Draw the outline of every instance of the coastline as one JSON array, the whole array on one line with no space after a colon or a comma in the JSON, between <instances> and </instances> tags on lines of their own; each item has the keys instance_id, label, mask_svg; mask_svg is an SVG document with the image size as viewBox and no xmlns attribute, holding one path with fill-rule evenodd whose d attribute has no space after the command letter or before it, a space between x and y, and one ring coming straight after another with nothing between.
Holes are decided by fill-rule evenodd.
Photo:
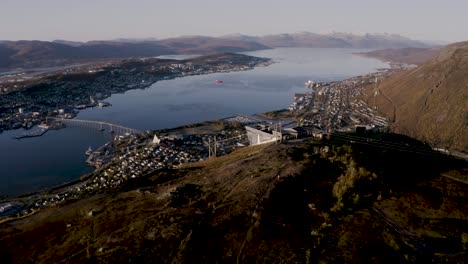
<instances>
[{"instance_id":1,"label":"coastline","mask_svg":"<svg viewBox=\"0 0 468 264\"><path fill-rule=\"evenodd\" d=\"M66 183L53 187L43 191L35 192L31 195L38 195L43 194L49 192L55 192L60 190L61 189L76 185L78 185L82 184L97 171L93 171L86 175L85 179L80 179ZM264 114L260 113L261 114L256 114L257 116L266 117L268 117ZM177 78L184 77L184 76L176 76L172 78L167 78L169 79L173 79ZM227 117L221 119L213 120L211 121L221 121L226 118L229 118ZM276 62L272 60L270 60L270 64L267 65L270 65ZM28 196L29 195L20 195L22 196L19 196L24 198ZM185 126L198 124L199 123L195 123L193 124L188 124ZM152 85L150 83L147 87ZM230 72L236 72L234 71L227 71ZM206 74L210 74L211 72L209 73L203 73ZM202 75L200 74L193 74L196 75ZM275 113L275 110L271 111ZM190 76L191 75L187 75L185 76ZM132 88L135 89L139 89L137 88Z\"/></svg>"},{"instance_id":2,"label":"coastline","mask_svg":"<svg viewBox=\"0 0 468 264\"><path fill-rule=\"evenodd\" d=\"M5 203L11 201L15 201L21 199L23 199L37 195L42 195L49 192L53 192L58 190L76 185L82 184L92 176L98 172L98 169L88 164L89 167L94 168L92 171L84 175L80 176L80 178L72 181L44 188L36 191L30 192L11 195L0 195L0 203ZM146 89L151 86L155 83L162 80L169 80L191 76L200 75L207 75L215 73L220 73L216 71L214 72L208 72L189 74L182 76L166 76L152 83L148 83L143 87L135 87L126 90L142 89ZM239 70L233 70L221 71L224 73L246 71L252 70L258 67L266 67L276 63L278 63L272 59L268 58L258 58L264 60L263 62L252 67L247 69ZM124 92L110 93L105 99L109 98L111 95L123 93ZM39 135L35 135L32 137L39 137L45 134L49 130L47 130ZM214 120L206 120L213 122L221 121L226 118ZM2 131L9 131L20 130L21 128L15 129L7 129ZM26 133L31 129L37 127L37 125L25 130ZM84 109L93 108L96 106L88 106ZM206 121L201 122L192 124L186 124L189 125L195 125ZM31 136L23 136L25 137L18 136L21 138L27 138ZM178 127L173 128L165 128L168 129L177 129ZM73 118L77 115L76 114L71 117ZM79 111L77 108L77 114ZM14 136L15 140L17 138ZM179 127L186 126L184 125ZM252 57L255 58L259 57Z\"/></svg>"},{"instance_id":3,"label":"coastline","mask_svg":"<svg viewBox=\"0 0 468 264\"><path fill-rule=\"evenodd\" d=\"M22 199L36 195L42 195L51 192L55 192L62 189L73 186L82 184L88 180L91 177L96 174L100 170L95 168L94 170L80 177L81 178L70 182L68 182L33 192L22 194L17 195L0 200L0 203L11 201L15 201L17 199ZM259 121L271 120L280 118L290 118L290 116L282 116L282 112L288 109L279 109L273 110L263 113L255 113L248 117ZM207 120L195 123L188 124L176 127L170 128L160 129L156 131L172 130L176 130L188 126L194 126L208 122L221 122L226 119L230 118L229 116L218 119L212 120ZM271 59L267 60L267 65L257 66L255 67L263 67L268 66L277 62ZM172 78L168 78L164 80L167 80L185 77L190 75L184 76L176 76ZM149 84L146 88L139 88L141 89L145 89L153 84ZM209 72L202 75L212 74ZM237 71L228 71L231 72L239 72ZM201 75L203 74L196 74L194 75ZM275 115L279 113L281 115Z\"/></svg>"},{"instance_id":4,"label":"coastline","mask_svg":"<svg viewBox=\"0 0 468 264\"><path fill-rule=\"evenodd\" d=\"M34 97L23 99L12 93L3 94L3 101L0 99L0 107L11 108L10 112L0 115L0 131L8 131L23 128L27 130L45 121L47 117L74 118L81 110L95 107L99 103L115 94L121 94L131 90L146 89L159 81L176 79L182 77L220 73L238 72L252 70L258 67L265 67L276 63L270 58L263 58L234 53L222 53L185 60L163 60L162 64L152 64L150 57L145 60L136 60L119 64L98 70L94 69L84 72L56 74L47 78L47 82L41 78L36 80L37 84L32 84L29 88L45 84L45 89L52 93L65 91L70 82L77 91L81 91L80 95L71 101L63 99L64 95L56 94L52 97L44 96L42 100L53 100L56 108L47 107L30 113L27 108L37 106ZM138 67L155 67L150 69L144 68L132 73L134 64L143 64ZM227 57L237 61L233 63L226 63L220 59ZM26 96L29 89L23 91ZM115 77L114 70L119 72ZM113 81L119 81L118 86ZM19 104L12 104L15 102L22 102ZM61 103L55 103L58 99ZM50 112L44 116L44 112Z\"/></svg>"},{"instance_id":5,"label":"coastline","mask_svg":"<svg viewBox=\"0 0 468 264\"><path fill-rule=\"evenodd\" d=\"M78 179L42 189L37 191L15 195L10 197L5 197L0 199L0 204L13 203L22 204L22 210L6 216L0 216L0 224L6 222L19 219L30 216L48 207L36 210L33 210L20 216L15 216L13 215L27 211L32 204L31 200L36 201L41 200L47 196L51 197L69 190L81 187L95 176L103 172L106 168L106 165L98 168L94 167L94 170L83 175ZM222 119L208 120L184 125L171 128L168 128L152 131L156 133L177 133L185 129L191 128L191 129L204 126L208 124L221 123L229 123L228 119L232 118L234 116L220 118ZM248 116L242 116L246 118L250 118L254 120L261 121L259 117L265 121L269 120L272 121L276 118L271 118L267 116L267 113L259 113ZM79 199L94 194L88 193L77 199ZM273 110L270 112L284 111L287 109ZM100 148L108 144L109 143L104 143ZM149 140L148 136L145 140Z\"/></svg>"},{"instance_id":6,"label":"coastline","mask_svg":"<svg viewBox=\"0 0 468 264\"><path fill-rule=\"evenodd\" d=\"M140 89L147 89L156 83L160 81L173 80L180 78L188 77L193 76L214 74L219 73L227 73L236 72L249 71L259 67L267 67L278 62L272 59L268 58L260 58L266 60L266 61L247 69L231 70L216 72L209 71L207 72L188 74L179 76L166 76L162 78L158 79L153 82L149 82L142 86L141 83L137 86L127 89L123 91L113 92L104 95L102 101L107 99L116 94L122 94L128 91ZM73 119L78 115L81 110L93 109L99 105L95 104L87 104L89 105L84 105L78 108L73 109L64 116L56 115L51 116L47 116L42 119L29 128L25 128L21 127L17 128L3 129L0 128L0 134L7 131L13 131L23 129L26 131L28 131L38 126L42 122L46 121L48 117L59 117L67 119ZM46 133L45 132L40 135L28 136L14 136L15 139L18 139L32 137L39 137ZM111 105L104 107L113 107ZM102 106L98 108L103 108Z\"/></svg>"}]
</instances>

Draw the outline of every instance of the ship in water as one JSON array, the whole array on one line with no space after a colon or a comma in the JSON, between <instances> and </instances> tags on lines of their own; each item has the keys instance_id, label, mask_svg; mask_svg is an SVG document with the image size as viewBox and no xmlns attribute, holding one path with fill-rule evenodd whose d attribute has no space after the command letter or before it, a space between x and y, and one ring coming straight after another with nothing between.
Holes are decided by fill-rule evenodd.
<instances>
[{"instance_id":1,"label":"ship in water","mask_svg":"<svg viewBox=\"0 0 468 264\"><path fill-rule=\"evenodd\" d=\"M112 106L112 104L108 102L103 101L99 101L98 104L98 105L100 108L105 107Z\"/></svg>"},{"instance_id":2,"label":"ship in water","mask_svg":"<svg viewBox=\"0 0 468 264\"><path fill-rule=\"evenodd\" d=\"M90 155L91 155L93 150L92 150L91 146L89 146L85 153L85 155L89 156Z\"/></svg>"},{"instance_id":3,"label":"ship in water","mask_svg":"<svg viewBox=\"0 0 468 264\"><path fill-rule=\"evenodd\" d=\"M215 83L218 84L222 84L223 82L223 80L216 80Z\"/></svg>"}]
</instances>

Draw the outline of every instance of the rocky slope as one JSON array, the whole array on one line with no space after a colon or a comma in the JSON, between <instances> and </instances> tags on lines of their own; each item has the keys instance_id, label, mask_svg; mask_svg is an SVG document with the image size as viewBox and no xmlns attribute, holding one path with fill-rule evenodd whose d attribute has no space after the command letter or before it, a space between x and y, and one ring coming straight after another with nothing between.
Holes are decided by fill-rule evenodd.
<instances>
[{"instance_id":1,"label":"rocky slope","mask_svg":"<svg viewBox=\"0 0 468 264\"><path fill-rule=\"evenodd\" d=\"M379 86L381 92L376 101L380 110L388 116L395 119L392 128L395 132L406 134L431 143L435 146L445 148L450 148L462 151L468 152L468 42L451 44L445 48L432 60L415 69L397 74L382 82Z\"/></svg>"},{"instance_id":2,"label":"rocky slope","mask_svg":"<svg viewBox=\"0 0 468 264\"><path fill-rule=\"evenodd\" d=\"M366 263L438 262L445 260L462 263L468 244L468 235L465 228L468 220L467 210L466 185L458 181L441 176L441 173L466 174L466 164L430 154L422 155L372 147L367 144L348 146L333 138L329 143L297 143L293 145L274 145L245 148L223 157L196 164L177 170L157 171L145 177L133 180L123 187L78 201L70 201L58 207L44 210L32 217L2 224L0 228L0 256L4 263L59 263L115 263L119 262L152 263L341 263L345 262ZM371 140L392 140L383 135L379 135ZM412 145L407 139L396 139ZM425 146L415 145L420 149Z\"/></svg>"}]
</instances>

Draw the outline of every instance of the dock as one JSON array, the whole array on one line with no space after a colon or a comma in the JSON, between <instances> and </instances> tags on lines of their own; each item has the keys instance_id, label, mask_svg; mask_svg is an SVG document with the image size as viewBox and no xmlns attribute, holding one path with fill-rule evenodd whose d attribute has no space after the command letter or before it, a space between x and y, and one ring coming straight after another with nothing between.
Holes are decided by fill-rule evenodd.
<instances>
[{"instance_id":1,"label":"dock","mask_svg":"<svg viewBox=\"0 0 468 264\"><path fill-rule=\"evenodd\" d=\"M27 133L23 133L22 135L14 137L16 139L28 138L33 137L39 137L46 133L49 129L45 128L40 128L39 130L31 131Z\"/></svg>"}]
</instances>

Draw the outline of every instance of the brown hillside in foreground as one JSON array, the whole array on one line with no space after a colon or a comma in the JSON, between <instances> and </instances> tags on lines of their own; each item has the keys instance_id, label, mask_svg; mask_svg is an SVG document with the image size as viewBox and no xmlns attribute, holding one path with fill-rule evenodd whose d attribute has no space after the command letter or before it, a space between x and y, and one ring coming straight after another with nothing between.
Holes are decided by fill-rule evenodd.
<instances>
[{"instance_id":1,"label":"brown hillside in foreground","mask_svg":"<svg viewBox=\"0 0 468 264\"><path fill-rule=\"evenodd\" d=\"M408 135L430 143L437 147L445 147L468 152L468 42L463 42L450 45L440 51L439 55L434 59L415 69L395 75L384 81L379 87L382 94L377 99L378 106L383 113L392 118L395 110L395 121L392 125L392 129L396 132Z\"/></svg>"},{"instance_id":2,"label":"brown hillside in foreground","mask_svg":"<svg viewBox=\"0 0 468 264\"><path fill-rule=\"evenodd\" d=\"M459 162L432 155L423 155L380 148L368 144L347 146L335 142L328 152L320 153L321 143L261 146L244 148L225 156L175 170L156 171L146 176L129 181L121 187L44 210L28 218L0 224L0 258L3 263L293 263L437 263L444 261L452 263L462 263L467 244L466 226L467 222L466 184L442 175L449 172L453 176L467 173ZM392 140L418 146L400 137ZM381 140L388 141L395 136L381 135Z\"/></svg>"}]
</instances>

